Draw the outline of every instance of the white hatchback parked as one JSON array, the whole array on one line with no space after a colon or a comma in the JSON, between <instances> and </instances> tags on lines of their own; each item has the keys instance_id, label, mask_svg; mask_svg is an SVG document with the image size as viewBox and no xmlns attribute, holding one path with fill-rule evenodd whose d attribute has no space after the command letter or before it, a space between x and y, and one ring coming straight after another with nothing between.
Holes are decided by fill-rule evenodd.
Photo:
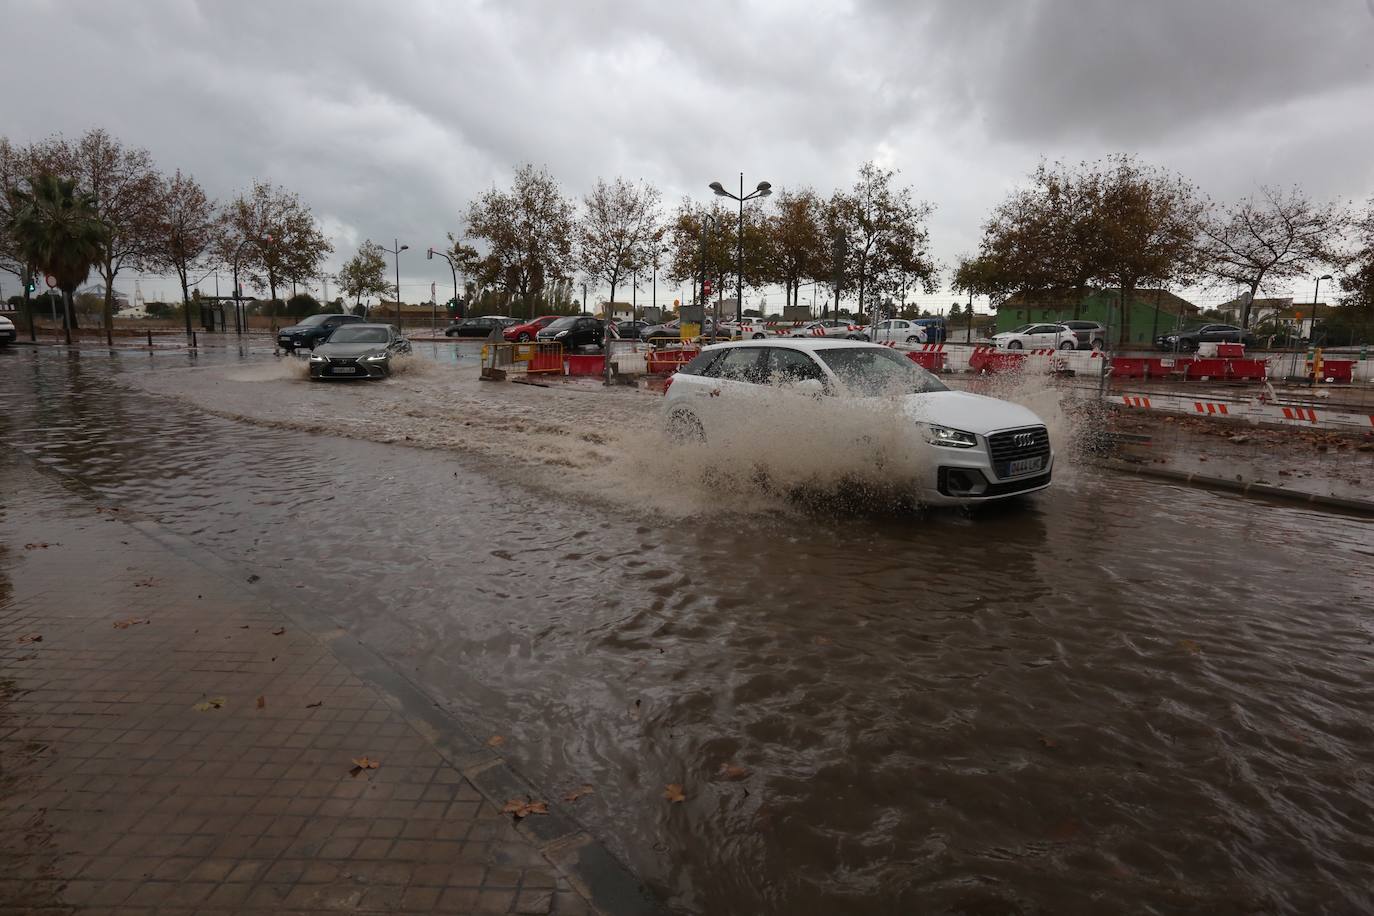
<instances>
[{"instance_id":1,"label":"white hatchback parked","mask_svg":"<svg viewBox=\"0 0 1374 916\"><path fill-rule=\"evenodd\" d=\"M1023 349L1076 349L1078 341L1074 331L1064 325L1051 323L1024 325L1011 331L994 335L991 339L995 346L1000 349L1018 350Z\"/></svg>"},{"instance_id":2,"label":"white hatchback parked","mask_svg":"<svg viewBox=\"0 0 1374 916\"><path fill-rule=\"evenodd\" d=\"M705 442L711 457L736 465L755 462L786 478L804 477L824 464L873 469L885 483L914 488L917 500L931 504L970 504L1029 493L1050 486L1054 456L1045 423L1028 408L1003 400L950 389L903 354L877 344L841 340L785 338L759 341L745 340L709 347L669 379L664 410L666 432L677 442Z\"/></svg>"}]
</instances>

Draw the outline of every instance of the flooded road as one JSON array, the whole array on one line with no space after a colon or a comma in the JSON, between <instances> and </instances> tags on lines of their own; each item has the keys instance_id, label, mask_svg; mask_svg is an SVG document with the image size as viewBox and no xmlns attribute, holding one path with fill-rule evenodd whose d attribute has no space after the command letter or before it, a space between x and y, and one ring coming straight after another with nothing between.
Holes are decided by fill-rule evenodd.
<instances>
[{"instance_id":1,"label":"flooded road","mask_svg":"<svg viewBox=\"0 0 1374 916\"><path fill-rule=\"evenodd\" d=\"M22 349L0 353L4 444L94 488L105 502L152 518L297 599L316 603L481 735L503 735L502 753L554 801L585 784L594 791L565 806L681 913L1349 912L1374 910L1374 784L1374 624L1374 527L1356 519L1066 468L1059 485L1027 502L978 513L897 513L713 494L685 509L660 465L626 462L598 478L607 438L585 439L576 419L650 424L653 401L459 383L444 364L384 385L309 385L262 353L69 354ZM442 437L466 422L467 438L508 437L509 454ZM369 441L367 424L341 425L346 417L377 417L382 437L429 448ZM345 438L303 431L307 415L326 418ZM664 799L666 785L681 784L685 802Z\"/></svg>"}]
</instances>

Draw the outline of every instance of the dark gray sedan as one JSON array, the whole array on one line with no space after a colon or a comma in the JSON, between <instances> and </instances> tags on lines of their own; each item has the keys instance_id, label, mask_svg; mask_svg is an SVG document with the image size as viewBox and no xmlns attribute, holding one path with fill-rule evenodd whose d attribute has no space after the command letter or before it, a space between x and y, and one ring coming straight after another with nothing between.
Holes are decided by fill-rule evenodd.
<instances>
[{"instance_id":1,"label":"dark gray sedan","mask_svg":"<svg viewBox=\"0 0 1374 916\"><path fill-rule=\"evenodd\" d=\"M316 347L309 359L309 374L311 379L386 378L391 372L393 357L411 352L411 343L392 326L381 324L351 324L336 329L327 342Z\"/></svg>"}]
</instances>

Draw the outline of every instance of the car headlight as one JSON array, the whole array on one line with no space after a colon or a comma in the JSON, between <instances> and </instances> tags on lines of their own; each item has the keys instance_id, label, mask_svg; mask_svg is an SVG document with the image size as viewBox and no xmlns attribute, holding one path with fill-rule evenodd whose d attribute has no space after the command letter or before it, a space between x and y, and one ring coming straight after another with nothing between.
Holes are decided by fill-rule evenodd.
<instances>
[{"instance_id":1,"label":"car headlight","mask_svg":"<svg viewBox=\"0 0 1374 916\"><path fill-rule=\"evenodd\" d=\"M568 335L568 331L564 330L559 332L554 336L557 338L562 338Z\"/></svg>"},{"instance_id":2,"label":"car headlight","mask_svg":"<svg viewBox=\"0 0 1374 916\"><path fill-rule=\"evenodd\" d=\"M364 357L364 361L375 362L379 362L387 360L390 357L385 353L376 353Z\"/></svg>"},{"instance_id":3,"label":"car headlight","mask_svg":"<svg viewBox=\"0 0 1374 916\"><path fill-rule=\"evenodd\" d=\"M963 431L934 424L926 424L926 440L929 444L942 447L963 448L970 448L977 446L977 438L974 434Z\"/></svg>"},{"instance_id":4,"label":"car headlight","mask_svg":"<svg viewBox=\"0 0 1374 916\"><path fill-rule=\"evenodd\" d=\"M313 353L309 357L309 362L314 363L322 363L327 362L327 357Z\"/></svg>"}]
</instances>

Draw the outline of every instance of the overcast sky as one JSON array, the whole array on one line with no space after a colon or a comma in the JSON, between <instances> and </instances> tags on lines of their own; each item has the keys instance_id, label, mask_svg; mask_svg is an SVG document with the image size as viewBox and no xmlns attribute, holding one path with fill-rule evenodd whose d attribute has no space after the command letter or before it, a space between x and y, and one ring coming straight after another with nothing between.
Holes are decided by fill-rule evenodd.
<instances>
[{"instance_id":1,"label":"overcast sky","mask_svg":"<svg viewBox=\"0 0 1374 916\"><path fill-rule=\"evenodd\" d=\"M400 263L406 299L428 298L428 282L452 283L422 252L461 227L467 204L483 187L506 184L517 162L544 165L578 198L598 176L644 178L658 185L671 206L686 194L705 201L712 179L829 190L848 183L867 158L898 169L917 195L937 205L930 229L935 255L947 265L975 249L984 215L1044 157L1076 161L1122 150L1185 174L1216 200L1242 197L1262 183L1299 184L1314 196L1366 201L1374 185L1374 0L946 0L942 2L695 2L317 0L140 0L136 2L0 0L4 30L0 132L18 143L101 125L127 143L147 147L163 169L191 171L218 198L228 197L259 176L296 190L320 218L341 260L366 237L410 244ZM150 294L173 286L153 280L143 290Z\"/></svg>"}]
</instances>

